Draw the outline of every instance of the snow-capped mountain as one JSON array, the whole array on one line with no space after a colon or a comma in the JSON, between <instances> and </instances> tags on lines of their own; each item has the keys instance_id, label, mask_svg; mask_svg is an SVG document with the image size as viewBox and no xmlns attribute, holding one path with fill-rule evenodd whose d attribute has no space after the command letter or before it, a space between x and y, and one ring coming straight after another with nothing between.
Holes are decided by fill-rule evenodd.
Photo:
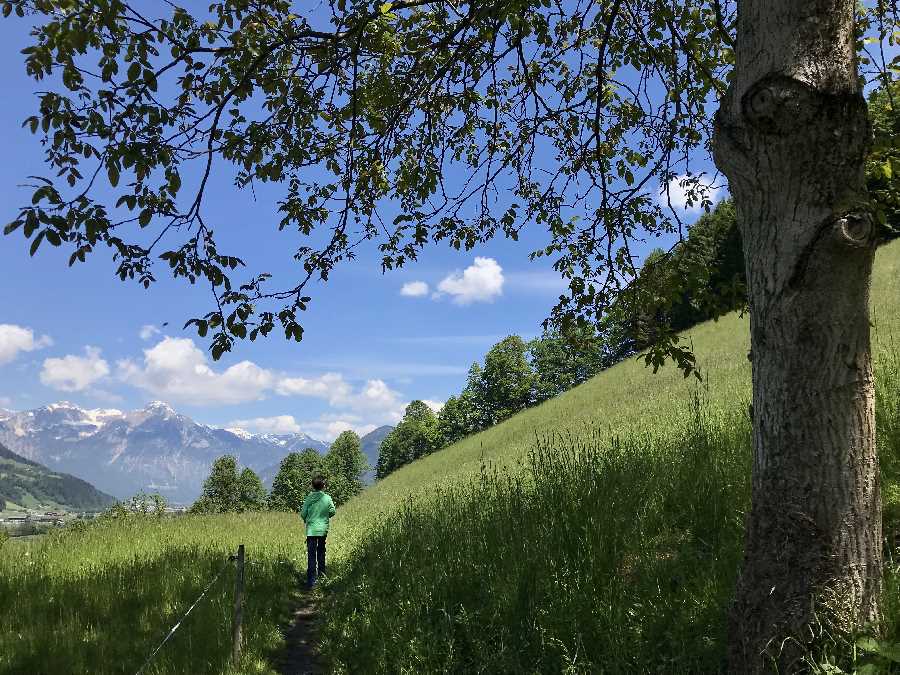
<instances>
[{"instance_id":1,"label":"snow-capped mountain","mask_svg":"<svg viewBox=\"0 0 900 675\"><path fill-rule=\"evenodd\" d=\"M23 457L74 475L117 497L125 498L141 490L159 492L174 502L190 502L198 496L213 460L224 454L234 454L240 464L258 471L278 463L288 453L310 447L324 453L329 445L304 434L256 435L240 429L223 429L200 424L158 400L139 410L125 412L114 409L85 410L66 402L62 402L23 412L14 412L0 409L0 443Z\"/></svg>"}]
</instances>

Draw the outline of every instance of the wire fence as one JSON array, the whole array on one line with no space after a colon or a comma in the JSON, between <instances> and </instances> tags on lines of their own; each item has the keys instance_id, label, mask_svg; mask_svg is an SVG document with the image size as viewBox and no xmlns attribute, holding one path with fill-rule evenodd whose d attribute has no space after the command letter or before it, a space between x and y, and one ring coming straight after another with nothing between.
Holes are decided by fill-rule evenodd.
<instances>
[{"instance_id":1,"label":"wire fence","mask_svg":"<svg viewBox=\"0 0 900 675\"><path fill-rule=\"evenodd\" d=\"M183 624L188 617L203 599L230 566L232 562L236 562L235 601L233 632L233 658L236 664L240 657L241 643L241 632L243 597L244 579L244 545L240 544L237 554L230 555L220 569L174 626L168 632L163 639L150 654L134 675L142 675L163 647L167 643Z\"/></svg>"}]
</instances>

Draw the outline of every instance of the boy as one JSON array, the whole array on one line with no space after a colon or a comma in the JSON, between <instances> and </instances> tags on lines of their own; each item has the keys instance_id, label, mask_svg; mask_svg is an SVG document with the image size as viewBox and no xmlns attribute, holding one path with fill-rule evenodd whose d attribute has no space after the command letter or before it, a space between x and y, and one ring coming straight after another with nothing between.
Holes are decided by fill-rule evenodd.
<instances>
[{"instance_id":1,"label":"boy","mask_svg":"<svg viewBox=\"0 0 900 675\"><path fill-rule=\"evenodd\" d=\"M303 503L300 514L306 526L308 560L307 573L307 588L311 589L314 585L318 576L325 573L326 538L329 527L329 519L335 515L336 510L331 496L322 491L326 483L322 476L316 476L312 482L313 491L308 494Z\"/></svg>"}]
</instances>

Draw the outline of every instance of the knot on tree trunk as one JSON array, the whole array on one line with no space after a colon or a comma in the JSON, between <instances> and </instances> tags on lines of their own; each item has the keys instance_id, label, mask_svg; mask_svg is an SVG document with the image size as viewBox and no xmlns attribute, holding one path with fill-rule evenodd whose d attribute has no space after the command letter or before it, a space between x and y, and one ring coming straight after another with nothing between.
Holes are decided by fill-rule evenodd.
<instances>
[{"instance_id":1,"label":"knot on tree trunk","mask_svg":"<svg viewBox=\"0 0 900 675\"><path fill-rule=\"evenodd\" d=\"M716 115L713 151L716 163L729 179L733 193L740 193L745 187L751 196L766 194L786 183L804 182L809 188L799 199L822 203L848 202L849 193L857 194L863 185L862 174L855 175L862 166L871 141L871 132L865 100L860 92L832 92L819 89L801 80L778 73L770 73L751 84L740 94L733 82ZM847 174L852 165L854 175Z\"/></svg>"},{"instance_id":2,"label":"knot on tree trunk","mask_svg":"<svg viewBox=\"0 0 900 675\"><path fill-rule=\"evenodd\" d=\"M796 78L774 73L765 76L746 89L741 98L741 112L746 122L757 131L780 136L799 134L806 136L811 132L815 132L819 142L828 142L828 137L835 141L845 136L862 140L866 146L869 142L865 101L861 93L836 93L820 90Z\"/></svg>"},{"instance_id":3,"label":"knot on tree trunk","mask_svg":"<svg viewBox=\"0 0 900 675\"><path fill-rule=\"evenodd\" d=\"M781 135L792 133L810 123L817 113L817 94L814 89L799 80L779 75L772 75L764 78L749 88L744 94L741 100L742 111L746 120L757 129L766 133Z\"/></svg>"}]
</instances>

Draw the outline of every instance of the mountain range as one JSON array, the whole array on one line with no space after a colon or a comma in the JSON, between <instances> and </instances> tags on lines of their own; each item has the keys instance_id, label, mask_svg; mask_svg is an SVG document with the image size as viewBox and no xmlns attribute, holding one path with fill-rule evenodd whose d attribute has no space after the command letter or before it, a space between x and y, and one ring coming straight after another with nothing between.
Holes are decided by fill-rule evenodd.
<instances>
[{"instance_id":1,"label":"mountain range","mask_svg":"<svg viewBox=\"0 0 900 675\"><path fill-rule=\"evenodd\" d=\"M127 498L139 491L158 492L174 503L189 503L199 495L213 460L224 454L235 455L240 465L248 466L258 472L278 464L286 454L309 447L321 452L326 452L330 444L301 433L283 434L252 434L240 429L222 429L198 423L158 400L142 409L128 412L112 409L83 409L64 401L32 410L17 412L0 409L0 443L24 458L44 465L53 471L69 473L116 497Z\"/></svg>"}]
</instances>

